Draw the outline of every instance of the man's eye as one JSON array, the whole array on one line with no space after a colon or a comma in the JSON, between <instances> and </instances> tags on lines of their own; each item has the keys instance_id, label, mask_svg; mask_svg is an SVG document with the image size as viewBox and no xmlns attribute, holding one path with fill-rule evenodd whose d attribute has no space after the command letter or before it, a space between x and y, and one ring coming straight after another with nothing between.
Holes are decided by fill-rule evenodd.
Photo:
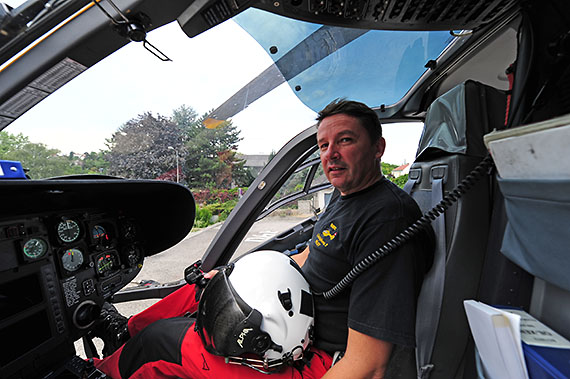
<instances>
[{"instance_id":1,"label":"man's eye","mask_svg":"<svg viewBox=\"0 0 570 379\"><path fill-rule=\"evenodd\" d=\"M319 145L321 146L319 147L321 151L325 150L328 146L328 144L321 144L323 145Z\"/></svg>"},{"instance_id":2,"label":"man's eye","mask_svg":"<svg viewBox=\"0 0 570 379\"><path fill-rule=\"evenodd\" d=\"M352 140L352 138L348 137L343 137L345 138L341 138L340 141L341 143L345 143L353 141Z\"/></svg>"}]
</instances>

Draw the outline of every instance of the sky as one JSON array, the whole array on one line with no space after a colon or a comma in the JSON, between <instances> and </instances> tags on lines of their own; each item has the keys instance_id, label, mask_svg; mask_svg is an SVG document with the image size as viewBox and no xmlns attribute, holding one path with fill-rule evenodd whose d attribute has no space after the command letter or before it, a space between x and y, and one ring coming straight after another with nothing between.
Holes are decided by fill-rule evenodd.
<instances>
[{"instance_id":1,"label":"sky","mask_svg":"<svg viewBox=\"0 0 570 379\"><path fill-rule=\"evenodd\" d=\"M41 142L66 154L71 151L78 153L105 149L105 142L123 123L147 111L169 117L173 110L184 104L203 114L217 107L271 64L271 60L260 45L233 21L230 20L194 38L188 38L175 22L149 33L147 38L155 46L174 61L162 62L144 49L141 43L131 43L89 69L67 84L8 126L6 132L26 134L32 142ZM232 118L233 123L241 132L242 139L237 150L245 154L268 154L278 149L297 134L315 123L316 114L298 99L285 82L280 86ZM383 161L397 165L413 161L422 126L410 124L393 126L385 125L384 130L387 146Z\"/></svg>"}]
</instances>

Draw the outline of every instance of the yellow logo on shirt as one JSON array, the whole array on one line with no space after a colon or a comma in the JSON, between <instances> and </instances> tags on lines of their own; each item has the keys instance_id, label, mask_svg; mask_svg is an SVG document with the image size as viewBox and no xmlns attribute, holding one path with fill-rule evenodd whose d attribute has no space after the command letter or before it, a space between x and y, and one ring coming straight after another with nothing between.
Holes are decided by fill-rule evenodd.
<instances>
[{"instance_id":1,"label":"yellow logo on shirt","mask_svg":"<svg viewBox=\"0 0 570 379\"><path fill-rule=\"evenodd\" d=\"M337 233L337 227L333 224L335 223L331 223L329 226L320 233L317 234L317 238L315 241L316 246L322 246L326 247L330 241L331 241L336 237Z\"/></svg>"}]
</instances>

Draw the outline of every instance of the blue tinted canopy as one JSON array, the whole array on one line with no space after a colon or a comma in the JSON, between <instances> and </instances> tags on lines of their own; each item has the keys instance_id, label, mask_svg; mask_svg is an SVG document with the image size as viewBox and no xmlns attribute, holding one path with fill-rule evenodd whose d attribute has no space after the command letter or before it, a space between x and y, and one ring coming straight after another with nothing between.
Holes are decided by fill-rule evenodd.
<instances>
[{"instance_id":1,"label":"blue tinted canopy","mask_svg":"<svg viewBox=\"0 0 570 379\"><path fill-rule=\"evenodd\" d=\"M403 97L411 87L426 70L425 65L430 60L436 59L455 38L445 31L375 31L327 26L290 19L254 8L251 8L232 18L257 41L273 59L275 63L243 88L212 113L212 118L222 120L232 116L285 81L304 104L313 110L318 111L335 98L343 97L363 102L372 107L393 104Z\"/></svg>"}]
</instances>

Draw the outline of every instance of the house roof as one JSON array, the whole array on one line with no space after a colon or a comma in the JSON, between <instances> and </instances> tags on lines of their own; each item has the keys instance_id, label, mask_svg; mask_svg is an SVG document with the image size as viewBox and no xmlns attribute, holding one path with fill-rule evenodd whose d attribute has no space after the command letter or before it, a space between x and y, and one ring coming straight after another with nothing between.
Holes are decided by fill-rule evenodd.
<instances>
[{"instance_id":1,"label":"house roof","mask_svg":"<svg viewBox=\"0 0 570 379\"><path fill-rule=\"evenodd\" d=\"M237 155L239 159L245 160L246 161L244 165L244 166L249 167L264 167L267 163L269 159L270 155L250 155L242 154L238 153Z\"/></svg>"},{"instance_id":2,"label":"house roof","mask_svg":"<svg viewBox=\"0 0 570 379\"><path fill-rule=\"evenodd\" d=\"M402 165L392 170L392 172L397 171L402 171L406 169L410 164L408 163L403 165Z\"/></svg>"}]
</instances>

